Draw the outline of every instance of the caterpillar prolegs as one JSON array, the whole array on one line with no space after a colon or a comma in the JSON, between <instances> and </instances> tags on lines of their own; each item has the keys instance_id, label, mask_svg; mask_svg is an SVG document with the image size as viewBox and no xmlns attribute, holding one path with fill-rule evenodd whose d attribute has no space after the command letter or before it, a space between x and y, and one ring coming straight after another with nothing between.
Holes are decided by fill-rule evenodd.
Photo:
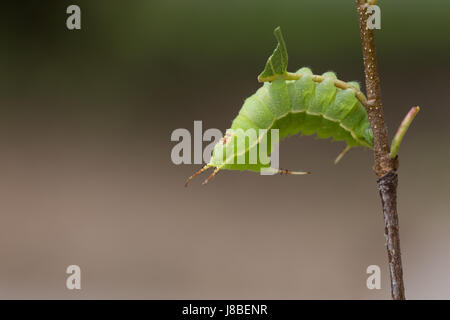
<instances>
[{"instance_id":1,"label":"caterpillar prolegs","mask_svg":"<svg viewBox=\"0 0 450 320\"><path fill-rule=\"evenodd\" d=\"M214 147L210 162L198 172L189 178L186 184L194 177L209 168L214 167L214 173L204 182L207 183L220 170L242 170L259 171L263 169L270 170L270 163L261 160L259 150L263 141L266 142L269 155L271 150L272 129L278 129L279 140L300 133L304 135L312 135L316 133L318 138L322 139L331 138L337 141L345 141L347 146L336 160L338 161L350 148L358 146L373 148L373 138L368 119L367 113L362 103L367 103L356 82L345 82L338 80L334 72L327 72L321 75L314 75L309 68L301 68L295 73L287 73L287 52L279 27L274 33L278 40L278 44L274 52L268 60L265 70L259 75L258 80L265 83L255 93L246 99L241 109L224 136ZM305 174L308 172L294 172L287 170L277 170L278 173L293 174ZM249 161L256 154L255 162ZM258 132L252 135L247 132ZM240 157L243 161L238 161Z\"/></svg>"}]
</instances>

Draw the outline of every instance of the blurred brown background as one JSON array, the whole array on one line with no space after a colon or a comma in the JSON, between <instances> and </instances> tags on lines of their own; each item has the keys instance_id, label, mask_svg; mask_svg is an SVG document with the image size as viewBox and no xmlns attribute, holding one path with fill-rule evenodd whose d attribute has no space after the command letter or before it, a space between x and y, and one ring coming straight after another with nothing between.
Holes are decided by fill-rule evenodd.
<instances>
[{"instance_id":1,"label":"blurred brown background","mask_svg":"<svg viewBox=\"0 0 450 320\"><path fill-rule=\"evenodd\" d=\"M272 0L227 1L193 0L99 1L20 1L4 6L1 13L0 88L0 298L127 299L381 299L390 297L383 222L370 151L353 149L337 167L332 162L344 145L302 136L291 137L281 144L281 167L313 171L312 176L262 176L252 173L222 172L205 188L198 179L186 189L183 181L201 165L172 165L170 133L177 128L193 129L193 120L202 120L204 128L228 128L244 99L259 87L256 78L276 43L271 31L278 25L282 26L290 56L290 70L309 65L318 74L332 69L343 79L364 81L358 25L354 1ZM382 13L381 29L376 33L385 112L391 137L409 107L419 104L422 109L400 149L399 211L407 298L450 298L450 245L449 102L449 1L379 1ZM73 263L82 268L82 291L65 289L66 268ZM82 12L82 30L69 32L66 27L66 7L78 3ZM378 264L382 271L382 290L366 289L366 266Z\"/></svg>"}]
</instances>

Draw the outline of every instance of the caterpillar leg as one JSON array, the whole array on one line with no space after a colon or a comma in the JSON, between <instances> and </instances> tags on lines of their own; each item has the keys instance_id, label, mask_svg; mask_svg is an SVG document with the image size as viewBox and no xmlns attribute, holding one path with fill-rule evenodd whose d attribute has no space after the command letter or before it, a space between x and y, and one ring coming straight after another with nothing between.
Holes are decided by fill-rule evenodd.
<instances>
[{"instance_id":1,"label":"caterpillar leg","mask_svg":"<svg viewBox=\"0 0 450 320\"><path fill-rule=\"evenodd\" d=\"M280 175L286 174L287 175L302 175L311 174L311 172L304 172L294 171L283 169L279 169L277 173Z\"/></svg>"},{"instance_id":2,"label":"caterpillar leg","mask_svg":"<svg viewBox=\"0 0 450 320\"><path fill-rule=\"evenodd\" d=\"M273 175L277 174L282 175L304 175L312 173L310 172L306 172L294 171L283 169L277 169L270 167L266 168L262 168L261 170L261 174L264 175Z\"/></svg>"},{"instance_id":3,"label":"caterpillar leg","mask_svg":"<svg viewBox=\"0 0 450 320\"><path fill-rule=\"evenodd\" d=\"M334 162L336 164L340 161L345 154L351 149L351 148L352 147L347 145L345 149L337 156Z\"/></svg>"},{"instance_id":4,"label":"caterpillar leg","mask_svg":"<svg viewBox=\"0 0 450 320\"><path fill-rule=\"evenodd\" d=\"M191 180L195 177L199 175L208 169L210 167L207 165L205 166L201 169L188 178L185 183L185 187L187 187Z\"/></svg>"}]
</instances>

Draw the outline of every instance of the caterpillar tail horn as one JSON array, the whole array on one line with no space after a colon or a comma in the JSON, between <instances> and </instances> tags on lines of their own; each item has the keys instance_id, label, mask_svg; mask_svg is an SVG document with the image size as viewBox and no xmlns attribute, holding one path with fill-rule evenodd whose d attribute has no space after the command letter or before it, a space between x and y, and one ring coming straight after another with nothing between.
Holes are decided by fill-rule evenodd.
<instances>
[{"instance_id":1,"label":"caterpillar tail horn","mask_svg":"<svg viewBox=\"0 0 450 320\"><path fill-rule=\"evenodd\" d=\"M198 171L196 172L187 179L185 183L185 187L187 187L191 180L202 173L207 170L210 166L206 165Z\"/></svg>"},{"instance_id":2,"label":"caterpillar tail horn","mask_svg":"<svg viewBox=\"0 0 450 320\"><path fill-rule=\"evenodd\" d=\"M209 183L209 181L213 179L215 175L219 172L220 168L218 166L213 172L202 184L205 185Z\"/></svg>"}]
</instances>

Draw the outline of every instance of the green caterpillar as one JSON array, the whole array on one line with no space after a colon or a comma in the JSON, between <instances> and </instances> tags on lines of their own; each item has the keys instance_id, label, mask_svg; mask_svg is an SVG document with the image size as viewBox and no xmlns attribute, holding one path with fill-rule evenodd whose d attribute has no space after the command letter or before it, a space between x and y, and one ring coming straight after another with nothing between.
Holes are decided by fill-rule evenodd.
<instances>
[{"instance_id":1,"label":"green caterpillar","mask_svg":"<svg viewBox=\"0 0 450 320\"><path fill-rule=\"evenodd\" d=\"M322 139L331 138L337 141L345 141L347 146L337 158L336 162L352 147L360 146L373 148L373 137L364 105L368 104L365 97L360 91L359 85L355 82L345 82L338 80L334 72L327 72L321 75L314 75L309 68L301 68L295 73L287 73L287 51L279 26L275 31L275 35L278 41L278 45L268 60L264 71L258 76L258 80L265 83L254 94L246 99L241 109L224 136L214 147L210 162L187 180L186 186L190 180L210 167L215 167L214 173L203 183L208 183L219 170L241 170L259 171L264 168L269 169L270 163L263 162L259 152L255 162L248 162L252 154L259 150L262 141L271 141L271 129L278 129L280 140L288 136L300 133L307 135L317 134L317 137ZM295 172L287 170L275 170L281 174L306 174L309 172ZM249 136L244 133L252 129L260 133L255 136ZM271 150L269 142L268 155ZM238 162L240 156L244 161Z\"/></svg>"}]
</instances>

